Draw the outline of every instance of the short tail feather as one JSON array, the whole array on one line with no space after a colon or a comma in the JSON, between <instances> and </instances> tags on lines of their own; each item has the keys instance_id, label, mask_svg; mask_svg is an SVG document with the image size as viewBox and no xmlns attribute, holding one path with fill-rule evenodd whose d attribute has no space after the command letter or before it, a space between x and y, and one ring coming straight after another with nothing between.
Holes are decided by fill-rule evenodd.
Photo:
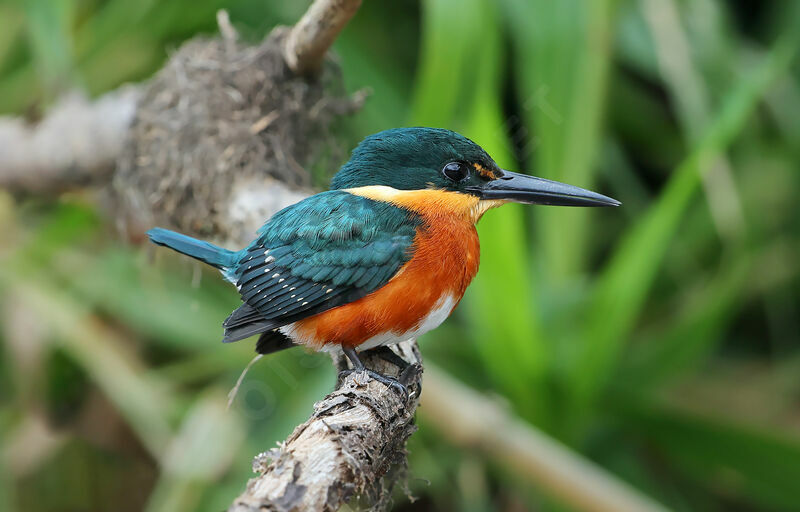
<instances>
[{"instance_id":1,"label":"short tail feather","mask_svg":"<svg viewBox=\"0 0 800 512\"><path fill-rule=\"evenodd\" d=\"M222 248L208 242L199 240L176 232L161 228L153 228L148 231L147 234L153 243L167 247L213 266L221 270L229 268L235 264L239 253Z\"/></svg>"},{"instance_id":2,"label":"short tail feather","mask_svg":"<svg viewBox=\"0 0 800 512\"><path fill-rule=\"evenodd\" d=\"M275 328L281 324L263 317L259 312L247 304L243 304L224 321L225 334L223 342L227 343L241 340L261 333L257 346L257 351L261 354L270 353L293 346L292 341ZM218 268L227 276L227 271L235 266L241 256L241 252L227 250L205 241L200 240L162 228L154 228L149 230L147 234L153 243L167 247Z\"/></svg>"}]
</instances>

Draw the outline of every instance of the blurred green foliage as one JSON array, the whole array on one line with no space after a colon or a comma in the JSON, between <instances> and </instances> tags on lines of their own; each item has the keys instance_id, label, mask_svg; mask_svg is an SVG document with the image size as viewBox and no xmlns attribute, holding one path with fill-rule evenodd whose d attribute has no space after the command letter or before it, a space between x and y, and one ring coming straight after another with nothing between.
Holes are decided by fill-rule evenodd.
<instances>
[{"instance_id":1,"label":"blurred green foliage","mask_svg":"<svg viewBox=\"0 0 800 512\"><path fill-rule=\"evenodd\" d=\"M425 356L471 386L502 395L518 415L675 510L798 510L800 473L800 217L797 213L800 152L800 8L796 2L725 2L721 0L426 0L366 3L335 45L348 87L375 91L365 107L345 128L352 144L368 133L395 126L428 125L457 129L485 147L502 166L597 189L623 201L624 208L611 210L505 207L487 214L480 224L482 269L453 319L421 341ZM236 293L211 272L164 253L122 245L86 197L71 194L54 201L13 197L0 189L0 440L0 510L221 510L249 478L248 458L286 436L333 383L333 370L325 357L293 350L267 358L251 371L231 414L225 412L225 395L252 354L252 344L219 345L220 322L237 302ZM226 7L236 28L255 41L276 25L295 22L308 2L223 1L0 0L0 112L37 116L62 92L77 87L95 94L151 76L182 39L214 32L214 11ZM421 501L396 500L398 509L441 510L565 509L484 454L451 445L446 434L425 423L424 409L410 446L411 488Z\"/></svg>"}]
</instances>

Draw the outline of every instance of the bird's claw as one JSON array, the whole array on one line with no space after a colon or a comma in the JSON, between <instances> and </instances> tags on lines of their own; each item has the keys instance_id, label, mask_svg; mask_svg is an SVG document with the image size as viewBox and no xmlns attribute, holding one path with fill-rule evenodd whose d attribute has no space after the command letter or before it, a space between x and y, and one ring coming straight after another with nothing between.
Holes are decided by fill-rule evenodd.
<instances>
[{"instance_id":1,"label":"bird's claw","mask_svg":"<svg viewBox=\"0 0 800 512\"><path fill-rule=\"evenodd\" d=\"M407 388L412 382L422 371L422 367L419 363L414 363L406 366L399 375L397 380Z\"/></svg>"},{"instance_id":2,"label":"bird's claw","mask_svg":"<svg viewBox=\"0 0 800 512\"><path fill-rule=\"evenodd\" d=\"M407 386L408 381L404 381L403 376L405 372L402 373L398 379L384 375L373 370L367 369L359 370L347 369L339 372L339 382L343 381L347 376L353 373L366 373L370 378L379 382L386 386L388 388L398 392L403 396L404 400L408 399L409 394Z\"/></svg>"}]
</instances>

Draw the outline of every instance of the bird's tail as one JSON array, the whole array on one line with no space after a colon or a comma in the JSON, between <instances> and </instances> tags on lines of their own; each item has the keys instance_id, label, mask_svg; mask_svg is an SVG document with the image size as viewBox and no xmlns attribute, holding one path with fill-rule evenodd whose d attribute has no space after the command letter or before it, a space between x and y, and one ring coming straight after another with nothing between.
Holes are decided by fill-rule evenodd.
<instances>
[{"instance_id":1,"label":"bird's tail","mask_svg":"<svg viewBox=\"0 0 800 512\"><path fill-rule=\"evenodd\" d=\"M153 228L148 231L147 234L152 242L156 244L168 247L176 251L202 261L219 269L224 270L234 265L239 253L222 248L205 241L199 240L176 232L161 228Z\"/></svg>"}]
</instances>

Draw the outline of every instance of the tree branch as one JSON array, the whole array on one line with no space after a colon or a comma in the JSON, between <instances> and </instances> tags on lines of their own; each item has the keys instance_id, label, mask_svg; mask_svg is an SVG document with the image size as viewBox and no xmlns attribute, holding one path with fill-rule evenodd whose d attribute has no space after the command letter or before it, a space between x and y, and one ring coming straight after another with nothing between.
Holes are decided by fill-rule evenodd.
<instances>
[{"instance_id":1,"label":"tree branch","mask_svg":"<svg viewBox=\"0 0 800 512\"><path fill-rule=\"evenodd\" d=\"M317 403L309 420L299 426L279 448L259 455L254 462L254 470L262 474L250 480L244 493L235 500L228 512L285 511L336 511L353 497L364 496L377 507L388 504L393 483L392 478L382 479L393 468L405 469L406 460L405 449L406 440L416 429L413 419L421 391L421 358L415 340L396 345L395 350L404 360L420 366L409 385L409 399L362 374L351 374L340 383L336 390ZM361 356L367 367L388 375L398 375L397 367L367 352ZM337 366L343 370L344 360L339 360Z\"/></svg>"},{"instance_id":2,"label":"tree branch","mask_svg":"<svg viewBox=\"0 0 800 512\"><path fill-rule=\"evenodd\" d=\"M344 27L355 14L361 5L362 0L315 0L300 21L293 27L288 36L284 48L284 57L288 66L295 74L302 75L313 73L319 69L326 53Z\"/></svg>"},{"instance_id":3,"label":"tree branch","mask_svg":"<svg viewBox=\"0 0 800 512\"><path fill-rule=\"evenodd\" d=\"M140 94L136 87L126 86L109 93L91 102L79 93L68 95L55 105L40 123L32 125L19 118L0 118L0 188L31 193L54 193L75 186L85 184L110 175L117 157L122 151Z\"/></svg>"}]
</instances>

